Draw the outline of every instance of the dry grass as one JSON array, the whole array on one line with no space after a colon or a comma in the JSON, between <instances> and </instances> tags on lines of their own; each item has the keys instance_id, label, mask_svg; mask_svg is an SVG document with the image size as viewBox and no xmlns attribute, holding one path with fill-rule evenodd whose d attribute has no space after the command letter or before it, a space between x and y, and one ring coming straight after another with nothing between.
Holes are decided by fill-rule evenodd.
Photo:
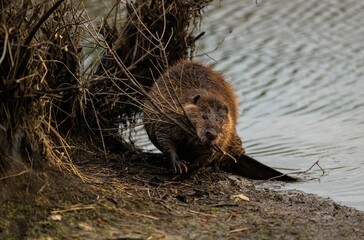
<instances>
[{"instance_id":1,"label":"dry grass","mask_svg":"<svg viewBox=\"0 0 364 240\"><path fill-rule=\"evenodd\" d=\"M99 134L104 149L113 143L120 123L125 127L134 127L137 122L143 101L148 90L156 79L172 64L181 59L191 57L196 38L192 34L193 28L198 22L202 8L211 1L139 1L126 4L127 18L119 31L115 25L110 26L105 20L100 32L106 41L98 40L99 45L105 49L106 54L101 61L101 64L92 79L93 84L90 88L90 96L87 100L88 110L85 116L89 127ZM118 141L117 145L122 145L122 141ZM106 138L114 138L110 141Z\"/></svg>"},{"instance_id":2,"label":"dry grass","mask_svg":"<svg viewBox=\"0 0 364 240\"><path fill-rule=\"evenodd\" d=\"M72 161L72 150L80 139L87 139L88 143L107 152L116 150L123 153L137 150L131 146L125 144L119 133L120 124L133 128L137 122L144 96L155 79L159 77L169 65L183 58L191 57L196 39L192 34L200 19L202 10L212 0L189 1L185 0L171 1L145 1L139 0L132 2L117 1L101 26L96 26L88 17L83 2L67 0L41 1L15 0L17 1L2 1L0 7L0 67L0 181L18 176L33 174L34 170L41 169L50 164L82 176ZM95 49L104 53L99 65L84 66L85 56L81 44L86 38L90 39ZM127 14L121 25L117 23L120 18L116 11L125 7Z\"/></svg>"},{"instance_id":3,"label":"dry grass","mask_svg":"<svg viewBox=\"0 0 364 240\"><path fill-rule=\"evenodd\" d=\"M33 3L29 1L10 1L1 4L1 48L2 55L1 62L1 111L0 122L1 126L0 149L2 158L0 162L3 173L10 169L14 171L26 167L32 168L40 165L45 160L60 166L65 166L76 172L76 170L66 156L67 143L60 129L61 125L72 114L66 106L67 102L67 94L61 90L68 85L72 85L77 82L79 58L78 59L79 29L75 22L78 17L72 13L72 6L61 1L42 3ZM58 148L63 148L62 153L54 150Z\"/></svg>"}]
</instances>

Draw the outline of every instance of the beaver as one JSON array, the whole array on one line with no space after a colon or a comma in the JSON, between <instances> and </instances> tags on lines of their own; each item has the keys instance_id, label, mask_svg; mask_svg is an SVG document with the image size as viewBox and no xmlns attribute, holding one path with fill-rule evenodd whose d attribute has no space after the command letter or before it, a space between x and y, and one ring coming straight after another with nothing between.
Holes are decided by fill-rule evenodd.
<instances>
[{"instance_id":1,"label":"beaver","mask_svg":"<svg viewBox=\"0 0 364 240\"><path fill-rule=\"evenodd\" d=\"M215 161L219 162L225 158L245 154L245 150L240 139L237 134L236 129L238 114L238 104L236 95L231 85L227 82L222 74L198 62L186 60L182 60L166 70L154 83L147 95L143 105L143 118L144 126L151 142L162 152L169 155L172 166L176 172L185 173L191 169L198 169Z\"/></svg>"}]
</instances>

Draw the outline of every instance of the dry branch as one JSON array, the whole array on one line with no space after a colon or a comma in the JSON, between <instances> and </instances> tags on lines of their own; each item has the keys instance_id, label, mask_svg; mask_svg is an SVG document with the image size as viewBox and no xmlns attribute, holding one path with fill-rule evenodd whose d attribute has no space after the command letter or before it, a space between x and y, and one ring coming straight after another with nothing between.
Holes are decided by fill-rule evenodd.
<instances>
[{"instance_id":1,"label":"dry branch","mask_svg":"<svg viewBox=\"0 0 364 240\"><path fill-rule=\"evenodd\" d=\"M196 39L192 34L191 28L198 22L202 8L212 1L186 1L181 0L175 1L146 1L138 0L126 3L127 18L125 23L118 32L116 26L111 26L105 21L100 31L104 36L107 53L101 61L101 65L94 78L98 79L90 88L91 96L88 100L88 111L84 114L88 125L94 131L98 131L104 147L115 141L106 140L117 135L119 124L134 126L137 120L146 93L153 83L170 65L183 58L192 57L192 53Z\"/></svg>"},{"instance_id":2,"label":"dry branch","mask_svg":"<svg viewBox=\"0 0 364 240\"><path fill-rule=\"evenodd\" d=\"M68 101L71 91L55 91L59 88L75 84L79 75L79 66L80 59L77 47L80 39L80 29L75 21L81 21L70 2L64 0L41 2L41 3L23 0L2 2L0 6L1 17L0 22L0 50L1 54L0 69L0 127L0 166L2 175L11 175L11 172L18 172L25 167L30 168L39 168L50 163L65 167L77 173L67 153L68 144L61 132L60 127L72 113L72 106ZM65 153L61 154L54 151L56 147L62 148Z\"/></svg>"},{"instance_id":3,"label":"dry branch","mask_svg":"<svg viewBox=\"0 0 364 240\"><path fill-rule=\"evenodd\" d=\"M36 1L16 0L14 1L2 1L0 7L1 16L0 23L0 139L0 169L5 178L29 168L40 167L46 163L52 163L58 166L67 168L77 173L77 169L71 161L69 140L73 136L85 136L93 143L101 143L105 151L115 138L120 139L119 130L120 124L135 126L138 120L145 94L156 79L172 64L182 58L192 57L195 41L203 34L193 37L193 31L201 17L201 11L211 0L188 1L188 0L137 1L118 2L116 9L123 5L128 13L122 26L116 26L118 16L110 14L99 29L84 17L83 4L74 5L71 0ZM81 40L87 33L92 38L96 47L106 52L98 69L82 69L84 59L82 55ZM131 150L117 145L124 152ZM93 72L92 78L86 77Z\"/></svg>"}]
</instances>

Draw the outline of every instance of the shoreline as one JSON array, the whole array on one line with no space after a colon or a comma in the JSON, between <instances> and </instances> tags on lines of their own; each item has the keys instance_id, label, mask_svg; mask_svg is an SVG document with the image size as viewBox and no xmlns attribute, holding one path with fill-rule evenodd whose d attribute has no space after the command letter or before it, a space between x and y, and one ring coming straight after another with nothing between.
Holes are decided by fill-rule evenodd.
<instances>
[{"instance_id":1,"label":"shoreline","mask_svg":"<svg viewBox=\"0 0 364 240\"><path fill-rule=\"evenodd\" d=\"M4 201L1 206L6 216L5 225L12 226L7 235L1 223L0 237L12 236L15 230L25 227L21 236L27 239L37 239L41 238L52 239L66 238L89 239L283 239L359 239L364 236L364 212L338 204L328 198L295 190L275 190L265 184L265 181L250 180L210 168L204 169L190 179L176 180L162 168L137 161L125 161L117 157L106 164L86 164L80 168L83 174L88 175L88 181L83 183L79 177L65 175L59 180L66 182L56 190L50 185L43 189L42 195L37 194L34 199L26 204L19 202ZM24 224L25 218L29 221ZM9 218L10 213L14 216Z\"/></svg>"}]
</instances>

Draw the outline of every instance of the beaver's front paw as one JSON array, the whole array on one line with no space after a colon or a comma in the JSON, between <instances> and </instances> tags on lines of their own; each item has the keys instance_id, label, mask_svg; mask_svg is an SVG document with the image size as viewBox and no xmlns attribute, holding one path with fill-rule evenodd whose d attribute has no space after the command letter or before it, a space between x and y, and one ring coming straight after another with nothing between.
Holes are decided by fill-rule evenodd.
<instances>
[{"instance_id":1,"label":"beaver's front paw","mask_svg":"<svg viewBox=\"0 0 364 240\"><path fill-rule=\"evenodd\" d=\"M176 173L181 173L179 174L187 173L188 169L187 164L188 163L183 160L179 159L180 158L176 156L171 159L171 161L172 165Z\"/></svg>"}]
</instances>

